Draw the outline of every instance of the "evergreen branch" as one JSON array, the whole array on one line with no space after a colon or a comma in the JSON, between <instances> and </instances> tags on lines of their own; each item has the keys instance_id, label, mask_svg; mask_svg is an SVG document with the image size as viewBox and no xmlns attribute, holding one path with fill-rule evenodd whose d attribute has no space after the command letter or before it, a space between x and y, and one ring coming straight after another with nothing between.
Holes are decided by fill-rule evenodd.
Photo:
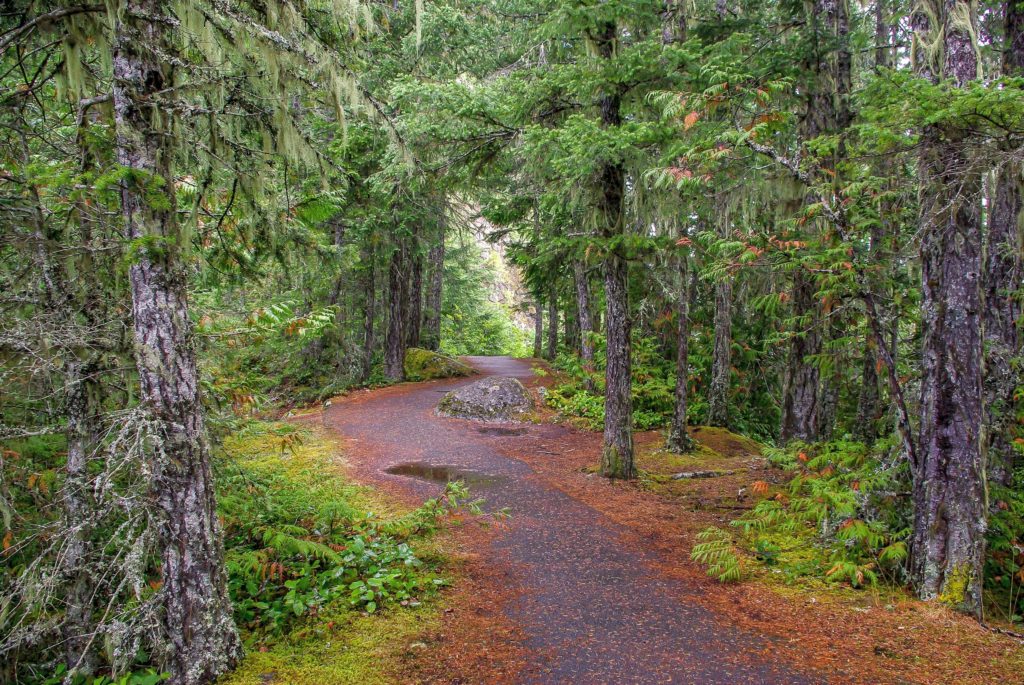
<instances>
[{"instance_id":1,"label":"evergreen branch","mask_svg":"<svg viewBox=\"0 0 1024 685\"><path fill-rule=\"evenodd\" d=\"M14 42L37 26L44 26L50 23L81 14L105 12L107 7L101 5L82 5L57 9L47 13L36 16L17 27L0 36L0 52L4 51Z\"/></svg>"}]
</instances>

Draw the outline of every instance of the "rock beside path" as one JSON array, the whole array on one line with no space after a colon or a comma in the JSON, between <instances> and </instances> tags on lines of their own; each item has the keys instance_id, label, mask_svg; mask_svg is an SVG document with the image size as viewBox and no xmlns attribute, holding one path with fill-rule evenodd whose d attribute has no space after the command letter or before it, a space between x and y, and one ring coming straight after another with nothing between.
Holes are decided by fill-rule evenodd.
<instances>
[{"instance_id":1,"label":"rock beside path","mask_svg":"<svg viewBox=\"0 0 1024 685\"><path fill-rule=\"evenodd\" d=\"M408 348L405 355L404 366L406 378L413 381L421 381L442 378L468 376L473 373L473 369L457 359L435 352L419 348Z\"/></svg>"},{"instance_id":2,"label":"rock beside path","mask_svg":"<svg viewBox=\"0 0 1024 685\"><path fill-rule=\"evenodd\" d=\"M488 377L445 394L438 405L438 413L447 416L480 420L501 421L513 420L534 408L533 400L529 392L521 382L514 378L506 377Z\"/></svg>"}]
</instances>

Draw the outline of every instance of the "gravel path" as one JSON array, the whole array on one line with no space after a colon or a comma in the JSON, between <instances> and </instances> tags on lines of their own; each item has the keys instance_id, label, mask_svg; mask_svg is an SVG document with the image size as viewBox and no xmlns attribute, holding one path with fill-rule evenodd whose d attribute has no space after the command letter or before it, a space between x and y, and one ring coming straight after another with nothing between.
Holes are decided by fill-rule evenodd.
<instances>
[{"instance_id":1,"label":"gravel path","mask_svg":"<svg viewBox=\"0 0 1024 685\"><path fill-rule=\"evenodd\" d=\"M523 462L504 456L511 441L541 437L557 440L566 430L552 425L486 425L435 416L433 409L443 392L474 379L405 385L354 395L327 408L324 423L358 447L348 455L363 476L424 498L438 494L449 475L466 479L473 493L486 499L488 507L508 507L513 518L482 553L491 563L504 565L519 590L505 612L524 632L531 665L520 674L521 683L577 683L798 684L822 681L796 672L775 658L771 641L735 628L719 617L685 598L698 590L657 574L648 562L653 553L644 549L643 542L590 507L544 482ZM531 378L529 362L503 357L470 357L469 362L483 374Z\"/></svg>"}]
</instances>

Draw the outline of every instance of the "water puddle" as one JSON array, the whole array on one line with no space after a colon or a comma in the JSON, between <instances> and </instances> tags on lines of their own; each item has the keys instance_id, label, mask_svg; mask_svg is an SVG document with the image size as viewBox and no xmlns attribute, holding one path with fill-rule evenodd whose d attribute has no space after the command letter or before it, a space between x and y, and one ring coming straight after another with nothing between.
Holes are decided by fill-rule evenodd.
<instances>
[{"instance_id":1,"label":"water puddle","mask_svg":"<svg viewBox=\"0 0 1024 685\"><path fill-rule=\"evenodd\" d=\"M394 475L407 476L438 483L461 481L471 487L478 487L498 484L507 481L507 477L495 475L451 465L435 464L424 462L410 462L398 464L386 469L385 472Z\"/></svg>"},{"instance_id":2,"label":"water puddle","mask_svg":"<svg viewBox=\"0 0 1024 685\"><path fill-rule=\"evenodd\" d=\"M512 428L487 426L485 427L479 427L475 430L480 433L485 435L506 436L519 436L527 433L527 428Z\"/></svg>"}]
</instances>

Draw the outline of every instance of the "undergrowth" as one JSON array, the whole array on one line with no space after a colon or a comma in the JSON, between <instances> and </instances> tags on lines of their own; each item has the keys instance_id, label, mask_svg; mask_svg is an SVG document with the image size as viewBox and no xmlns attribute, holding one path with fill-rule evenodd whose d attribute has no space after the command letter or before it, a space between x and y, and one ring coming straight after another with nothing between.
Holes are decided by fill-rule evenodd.
<instances>
[{"instance_id":1,"label":"undergrowth","mask_svg":"<svg viewBox=\"0 0 1024 685\"><path fill-rule=\"evenodd\" d=\"M774 487L763 481L755 481L749 488L758 500L753 508L729 523L731 530L714 527L701 531L690 557L705 567L708 574L724 582L741 580L753 564L773 569L789 582L805 579L817 579L860 588L878 585L903 586L908 581L906 565L912 520L909 469L893 439L869 446L846 439L812 445L795 443L786 448L764 448L764 453L774 465L784 469L791 477L783 487ZM1024 499L1024 469L1017 470L1011 487L992 486L994 512L990 518L985 573L988 613L1011 622L1020 622L1024 607Z\"/></svg>"},{"instance_id":2,"label":"undergrowth","mask_svg":"<svg viewBox=\"0 0 1024 685\"><path fill-rule=\"evenodd\" d=\"M632 380L633 424L639 431L668 427L674 411L675 375L674 351L666 349L664 341L635 331L632 340ZM559 355L553 366L561 372L559 384L547 391L545 403L563 415L576 419L588 429L597 430L603 426L606 353L606 341L602 335L590 333L595 349L594 368L585 368L580 357L573 354ZM731 398L730 430L763 441L770 441L776 430L776 408L762 387L751 385ZM710 371L710 342L697 335L691 345L688 408L688 420L691 425L701 425L706 419L707 402L700 390L708 386Z\"/></svg>"},{"instance_id":3,"label":"undergrowth","mask_svg":"<svg viewBox=\"0 0 1024 685\"><path fill-rule=\"evenodd\" d=\"M443 495L412 511L395 516L377 515L368 491L350 484L330 466L334 447L320 436L290 424L253 423L226 439L218 469L219 509L223 523L229 584L237 619L249 646L273 641L295 626L297 622L326 610L348 609L372 614L394 604L415 605L445 583L437 567L424 563L414 551L414 541L435 530L444 516L460 508L478 512L478 503L469 499L464 485L450 484Z\"/></svg>"}]
</instances>

